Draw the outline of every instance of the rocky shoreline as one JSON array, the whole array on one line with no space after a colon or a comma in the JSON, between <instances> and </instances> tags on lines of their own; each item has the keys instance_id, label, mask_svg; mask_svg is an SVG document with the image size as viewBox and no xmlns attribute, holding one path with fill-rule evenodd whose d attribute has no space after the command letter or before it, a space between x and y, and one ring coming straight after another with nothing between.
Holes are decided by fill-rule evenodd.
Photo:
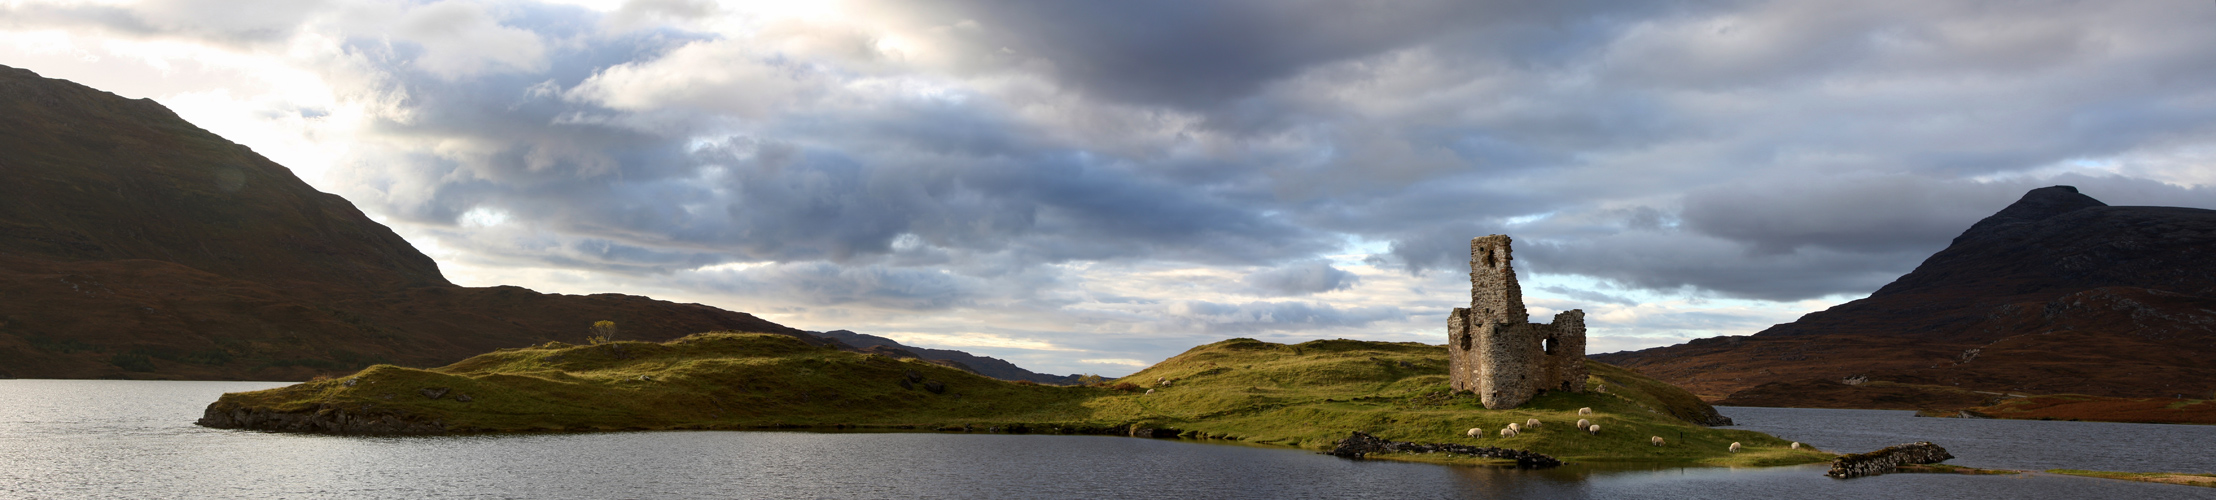
<instances>
[{"instance_id":1,"label":"rocky shoreline","mask_svg":"<svg viewBox=\"0 0 2216 500\"><path fill-rule=\"evenodd\" d=\"M1347 458L1359 459L1375 453L1445 453L1516 461L1519 468L1550 468L1562 465L1561 461L1550 456L1524 450L1441 443L1428 444L1409 442L1388 441L1355 430L1327 454Z\"/></svg>"},{"instance_id":2,"label":"rocky shoreline","mask_svg":"<svg viewBox=\"0 0 2216 500\"><path fill-rule=\"evenodd\" d=\"M438 435L451 433L444 423L436 419L424 419L396 409L386 409L364 404L356 409L327 404L303 411L287 412L229 404L219 401L208 406L196 424L209 428L352 435Z\"/></svg>"}]
</instances>

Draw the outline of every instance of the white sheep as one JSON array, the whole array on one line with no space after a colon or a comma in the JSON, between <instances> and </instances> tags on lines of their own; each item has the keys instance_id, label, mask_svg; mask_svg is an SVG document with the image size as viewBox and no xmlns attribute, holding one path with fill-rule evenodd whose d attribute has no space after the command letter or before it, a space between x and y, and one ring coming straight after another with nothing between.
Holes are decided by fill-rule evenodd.
<instances>
[{"instance_id":1,"label":"white sheep","mask_svg":"<svg viewBox=\"0 0 2216 500\"><path fill-rule=\"evenodd\" d=\"M1585 407L1577 410L1577 414L1582 416L1586 415L1590 415L1593 413L1591 407Z\"/></svg>"},{"instance_id":2,"label":"white sheep","mask_svg":"<svg viewBox=\"0 0 2216 500\"><path fill-rule=\"evenodd\" d=\"M1594 424L1585 428L1588 433L1596 436L1600 429L1600 425Z\"/></svg>"},{"instance_id":3,"label":"white sheep","mask_svg":"<svg viewBox=\"0 0 2216 500\"><path fill-rule=\"evenodd\" d=\"M1143 394L1150 395L1152 394L1156 391L1153 389L1149 389Z\"/></svg>"},{"instance_id":4,"label":"white sheep","mask_svg":"<svg viewBox=\"0 0 2216 500\"><path fill-rule=\"evenodd\" d=\"M1515 428L1511 427L1509 428L1505 428L1500 431L1500 436L1505 438L1506 437L1513 437L1519 434Z\"/></svg>"},{"instance_id":5,"label":"white sheep","mask_svg":"<svg viewBox=\"0 0 2216 500\"><path fill-rule=\"evenodd\" d=\"M1650 443L1654 446L1659 447L1665 445L1665 440L1658 436L1650 436Z\"/></svg>"},{"instance_id":6,"label":"white sheep","mask_svg":"<svg viewBox=\"0 0 2216 500\"><path fill-rule=\"evenodd\" d=\"M1514 431L1521 432L1522 428L1516 423L1510 423L1505 427L1509 430Z\"/></svg>"},{"instance_id":7,"label":"white sheep","mask_svg":"<svg viewBox=\"0 0 2216 500\"><path fill-rule=\"evenodd\" d=\"M1531 418L1526 420L1525 427L1528 428L1535 429L1539 427L1541 424L1539 420L1535 418Z\"/></svg>"},{"instance_id":8,"label":"white sheep","mask_svg":"<svg viewBox=\"0 0 2216 500\"><path fill-rule=\"evenodd\" d=\"M1796 450L1801 448L1801 443L1795 442L1794 442L1790 444L1791 448Z\"/></svg>"},{"instance_id":9,"label":"white sheep","mask_svg":"<svg viewBox=\"0 0 2216 500\"><path fill-rule=\"evenodd\" d=\"M1579 419L1576 424L1576 428L1583 429L1589 427L1593 423L1586 419Z\"/></svg>"},{"instance_id":10,"label":"white sheep","mask_svg":"<svg viewBox=\"0 0 2216 500\"><path fill-rule=\"evenodd\" d=\"M1737 442L1732 442L1729 447L1729 451L1734 453L1739 452L1742 448L1741 443Z\"/></svg>"},{"instance_id":11,"label":"white sheep","mask_svg":"<svg viewBox=\"0 0 2216 500\"><path fill-rule=\"evenodd\" d=\"M1481 438L1483 434L1482 428L1470 428L1466 433L1467 436L1473 438Z\"/></svg>"}]
</instances>

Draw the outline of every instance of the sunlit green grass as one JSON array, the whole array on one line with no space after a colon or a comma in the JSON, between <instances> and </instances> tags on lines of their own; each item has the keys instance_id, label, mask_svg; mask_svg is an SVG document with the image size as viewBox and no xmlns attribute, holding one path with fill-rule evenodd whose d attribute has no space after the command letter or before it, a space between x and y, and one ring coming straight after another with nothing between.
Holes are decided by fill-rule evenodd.
<instances>
[{"instance_id":1,"label":"sunlit green grass","mask_svg":"<svg viewBox=\"0 0 2216 500\"><path fill-rule=\"evenodd\" d=\"M706 333L665 343L621 342L584 346L557 344L492 352L428 371L380 364L346 377L256 392L224 395L225 402L285 411L397 411L442 422L450 430L477 432L803 427L1026 429L1032 432L1099 432L1136 427L1175 429L1192 438L1229 439L1323 451L1353 430L1396 441L1445 442L1527 449L1573 461L1642 461L1728 465L1777 465L1827 461L1834 455L1808 449L1790 450L1787 442L1760 433L1694 425L1680 419L1702 414L1699 400L1681 389L1605 364L1590 362L1593 384L1608 386L1607 392L1547 393L1514 410L1485 410L1473 395L1448 392L1445 348L1433 345L1334 340L1285 345L1240 338L1202 346L1129 376L1092 387L1056 387L996 380L935 364L813 347L781 334ZM1536 417L1544 424L1515 437L1501 438L1499 428ZM899 384L910 371L945 388L936 394L923 383ZM1431 456L1372 457L1453 463L1475 461ZM1598 436L1573 428L1580 417L1602 427ZM421 393L423 388L450 389L436 400ZM1666 446L1650 446L1649 436L1663 436ZM1480 439L1464 435L1470 427L1484 430ZM1731 442L1743 443L1742 453L1728 452ZM1577 416L1580 407L1591 407L1594 415Z\"/></svg>"}]
</instances>

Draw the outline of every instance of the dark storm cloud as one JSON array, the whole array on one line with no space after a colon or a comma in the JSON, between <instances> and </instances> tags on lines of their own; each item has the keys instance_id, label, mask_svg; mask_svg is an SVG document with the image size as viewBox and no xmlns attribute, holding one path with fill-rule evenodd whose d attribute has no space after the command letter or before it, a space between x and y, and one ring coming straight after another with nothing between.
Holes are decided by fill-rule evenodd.
<instances>
[{"instance_id":1,"label":"dark storm cloud","mask_svg":"<svg viewBox=\"0 0 2216 500\"><path fill-rule=\"evenodd\" d=\"M661 32L636 32L605 39L582 32L591 18L573 9L519 9L503 22L546 30L538 35L559 41L543 71L500 71L458 79L413 65L433 48L357 38L348 49L386 63L409 110L405 118L380 121L377 131L384 136L442 144L437 153L409 152L365 187L386 186L380 211L429 224L451 224L472 210L496 210L511 222L644 252L548 253L548 263L621 271L665 271L721 261L800 261L871 262L894 253L894 241L909 236L925 246L997 254L1020 263L1155 258L1217 263L1270 263L1303 256L1335 246L1316 232L1218 197L1220 186L1170 181L1128 167L1129 160L1070 148L1027 131L992 104L955 105L933 100L893 100L881 106L750 121L737 127L751 132L702 137L733 125L730 119L698 111L622 112L557 94L617 65L654 57L700 38ZM586 245L569 240L556 248Z\"/></svg>"},{"instance_id":2,"label":"dark storm cloud","mask_svg":"<svg viewBox=\"0 0 2216 500\"><path fill-rule=\"evenodd\" d=\"M1683 229L1739 243L1754 255L1788 254L1804 248L1820 248L1846 253L1878 253L1909 251L1929 255L1980 220L2003 209L2030 190L2049 185L2075 185L2082 193L2117 204L2153 204L2173 206L2216 206L2216 193L2144 180L2110 176L2095 177L2072 174L2047 179L1982 182L1911 176L1856 177L1829 178L1819 184L1796 181L1724 185L1688 193L1684 198Z\"/></svg>"},{"instance_id":3,"label":"dark storm cloud","mask_svg":"<svg viewBox=\"0 0 2216 500\"><path fill-rule=\"evenodd\" d=\"M2010 186L1903 176L1830 178L1821 183L1782 181L1759 184L1731 184L1697 190L1684 196L1681 217L1684 230L1745 244L1751 254L1768 255L1791 253L1800 248L1817 247L1852 253L1877 253L1907 250L1929 253L1935 243L1942 244L1981 218L1999 210L2022 194Z\"/></svg>"},{"instance_id":4,"label":"dark storm cloud","mask_svg":"<svg viewBox=\"0 0 2216 500\"><path fill-rule=\"evenodd\" d=\"M1244 113L1275 114L1275 110L1241 109L1239 102L1265 86L1317 65L1430 43L1452 44L1458 49L1536 59L1591 47L1599 38L1587 36L1621 20L1638 17L1640 12L1674 8L1657 3L1632 5L1604 2L1491 2L1437 1L1378 3L1311 1L1276 1L1188 2L1167 0L1106 3L930 2L912 7L917 17L980 21L991 35L976 42L987 49L1005 47L1020 57L1041 57L1053 64L1048 72L1069 85L1109 100L1220 111L1229 117Z\"/></svg>"},{"instance_id":5,"label":"dark storm cloud","mask_svg":"<svg viewBox=\"0 0 2216 500\"><path fill-rule=\"evenodd\" d=\"M1733 184L1688 193L1683 199L1682 225L1617 232L1599 237L1519 238L1517 258L1539 272L1577 274L1604 279L1627 287L1661 291L1704 290L1730 297L1772 300L1799 300L1834 294L1866 294L1908 271L1981 219L2003 209L2031 189L2056 184L2076 185L2082 193L2115 205L2149 204L2216 208L2216 191L2121 177L2067 174L2047 179L1982 182L1914 176L1824 178L1821 183L1802 179Z\"/></svg>"},{"instance_id":6,"label":"dark storm cloud","mask_svg":"<svg viewBox=\"0 0 2216 500\"><path fill-rule=\"evenodd\" d=\"M1670 232L1625 232L1607 236L1557 242L1533 238L1519 238L1515 256L1532 273L1576 274L1602 279L1622 287L1663 292L1708 292L1726 297L1768 300L1800 300L1842 293L1868 293L1904 273L1929 252L1850 253L1811 249L1789 254L1749 256L1745 246L1729 241Z\"/></svg>"}]
</instances>

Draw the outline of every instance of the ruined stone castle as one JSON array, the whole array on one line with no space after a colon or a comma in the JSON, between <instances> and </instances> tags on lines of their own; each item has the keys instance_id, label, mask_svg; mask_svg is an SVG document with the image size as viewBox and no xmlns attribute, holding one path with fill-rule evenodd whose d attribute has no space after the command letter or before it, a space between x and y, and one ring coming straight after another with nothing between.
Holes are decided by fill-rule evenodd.
<instances>
[{"instance_id":1,"label":"ruined stone castle","mask_svg":"<svg viewBox=\"0 0 2216 500\"><path fill-rule=\"evenodd\" d=\"M1558 313L1551 324L1530 323L1511 261L1510 237L1503 235L1491 235L1471 240L1471 268L1472 298L1470 308L1455 308L1449 320L1450 367L1452 390L1478 393L1486 409L1515 408L1546 390L1585 391L1588 372L1585 363L1585 329L1582 309Z\"/></svg>"}]
</instances>

